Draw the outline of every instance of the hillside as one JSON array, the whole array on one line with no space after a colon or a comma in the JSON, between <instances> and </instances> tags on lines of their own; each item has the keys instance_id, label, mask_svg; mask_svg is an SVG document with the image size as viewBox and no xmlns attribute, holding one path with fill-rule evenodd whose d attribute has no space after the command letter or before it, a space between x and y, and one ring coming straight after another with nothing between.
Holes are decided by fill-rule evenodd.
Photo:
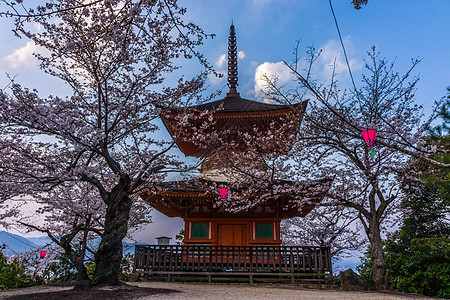
<instances>
[{"instance_id":1,"label":"hillside","mask_svg":"<svg viewBox=\"0 0 450 300\"><path fill-rule=\"evenodd\" d=\"M4 231L0 231L0 245L3 244L7 247L2 251L7 255L10 256L16 254L24 253L38 248L38 246L34 243L25 238L15 234L9 233Z\"/></svg>"}]
</instances>

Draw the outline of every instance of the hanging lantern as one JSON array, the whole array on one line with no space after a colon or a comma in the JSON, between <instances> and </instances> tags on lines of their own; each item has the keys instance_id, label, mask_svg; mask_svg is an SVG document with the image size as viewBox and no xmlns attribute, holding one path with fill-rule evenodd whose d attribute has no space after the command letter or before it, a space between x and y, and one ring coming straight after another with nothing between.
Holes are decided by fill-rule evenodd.
<instances>
[{"instance_id":1,"label":"hanging lantern","mask_svg":"<svg viewBox=\"0 0 450 300\"><path fill-rule=\"evenodd\" d=\"M47 251L40 251L40 259L44 259L47 253Z\"/></svg>"},{"instance_id":2,"label":"hanging lantern","mask_svg":"<svg viewBox=\"0 0 450 300\"><path fill-rule=\"evenodd\" d=\"M376 130L370 129L371 130L366 130L362 132L363 137L366 143L367 147L369 147L371 152L371 157L374 158L374 154L373 147L375 146Z\"/></svg>"},{"instance_id":3,"label":"hanging lantern","mask_svg":"<svg viewBox=\"0 0 450 300\"><path fill-rule=\"evenodd\" d=\"M226 199L228 191L228 189L226 188L223 188L219 189L219 190L221 197L223 200Z\"/></svg>"}]
</instances>

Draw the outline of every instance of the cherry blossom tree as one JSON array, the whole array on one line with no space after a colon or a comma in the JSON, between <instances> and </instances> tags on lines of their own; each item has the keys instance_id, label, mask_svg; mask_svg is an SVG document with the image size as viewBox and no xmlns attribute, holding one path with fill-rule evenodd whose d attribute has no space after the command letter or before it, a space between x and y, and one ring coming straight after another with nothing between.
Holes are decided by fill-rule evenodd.
<instances>
[{"instance_id":1,"label":"cherry blossom tree","mask_svg":"<svg viewBox=\"0 0 450 300\"><path fill-rule=\"evenodd\" d=\"M26 216L17 222L31 231L38 231L47 234L51 241L61 248L77 270L77 281L84 281L89 280L84 262L88 259L93 261L92 257L96 254L99 240L103 234L104 230L106 206L98 194L93 186L82 182L67 182L57 186L47 193L35 196L34 200L40 205L36 212L39 215L44 216L42 220L37 220L32 216ZM133 202L128 223L128 237L131 238L130 233L134 230L139 230L143 226L151 222L150 213L151 209L149 205L138 199Z\"/></svg>"},{"instance_id":2,"label":"cherry blossom tree","mask_svg":"<svg viewBox=\"0 0 450 300\"><path fill-rule=\"evenodd\" d=\"M398 205L401 178L397 176L407 169L410 156L441 166L441 162L429 158L430 153L445 150L425 146L427 122L422 122L422 108L414 103L414 92L418 78L411 75L418 61L413 61L413 65L403 76L394 71L394 65L379 57L379 53L373 47L366 62L366 75L362 77L362 87L355 91L339 90L335 72L328 84L319 85L312 78L311 67L317 58L317 52L310 52L304 74L299 67L301 63L297 59L289 66L298 79L297 89L284 91L277 86L276 78L267 78L268 87L266 97L284 103L293 103L305 97L313 97L306 114L302 129L297 137L296 159L299 165L307 166L306 171L312 176L333 176L334 180L326 201L320 204L326 206L342 206L353 210L358 216L371 246L371 256L374 263L372 272L376 288L385 289L390 287L390 278L384 259L382 244L382 232L389 223L389 218L395 218L395 211ZM367 129L377 129L377 136L375 149L376 155L372 159L360 133Z\"/></svg>"},{"instance_id":3,"label":"cherry blossom tree","mask_svg":"<svg viewBox=\"0 0 450 300\"><path fill-rule=\"evenodd\" d=\"M281 224L281 232L283 236L283 242L288 245L307 245L330 246L332 259L336 260L351 256L353 251L358 251L366 243L360 236L358 226L352 227L358 218L357 214L350 209L344 207L334 206L322 207L319 205L303 218L297 217L283 220Z\"/></svg>"},{"instance_id":4,"label":"cherry blossom tree","mask_svg":"<svg viewBox=\"0 0 450 300\"><path fill-rule=\"evenodd\" d=\"M361 9L363 5L364 6L367 5L368 1L369 0L352 0L351 2L353 5L355 9Z\"/></svg>"},{"instance_id":5,"label":"cherry blossom tree","mask_svg":"<svg viewBox=\"0 0 450 300\"><path fill-rule=\"evenodd\" d=\"M183 16L186 11L173 0L149 1L122 1L114 0L85 2L62 0L48 3L30 10L20 1L7 1L15 11L12 16L18 17L14 33L31 40L48 51L48 55L37 55L43 71L62 80L74 93L65 97L54 96L42 97L37 90L30 90L13 81L10 89L0 91L0 122L2 129L0 134L2 163L0 167L2 190L15 195L27 195L44 198L64 183L83 182L95 188L98 198L105 204L104 223L100 244L95 255L96 268L90 285L106 284L111 285L120 283L118 277L122 255L122 240L127 232L133 198L145 182L163 180L166 171L181 168L181 163L169 153L174 144L158 139L158 118L165 108L182 105L186 102L200 99L206 71L188 81L181 76L177 81L179 65L182 59L197 58L204 70L208 69L207 63L195 49L209 36L194 24L183 22ZM29 28L29 22L40 25Z\"/></svg>"},{"instance_id":6,"label":"cherry blossom tree","mask_svg":"<svg viewBox=\"0 0 450 300\"><path fill-rule=\"evenodd\" d=\"M302 113L294 110L290 114L271 121L258 123L252 128L236 130L232 128L208 133L208 130L202 131L201 138L190 138L190 141L202 146L211 151L205 162L204 167L212 170L212 174L207 171L200 175L197 184L208 193L215 194L221 186L229 189L227 197L223 199L217 198L215 205L220 206L231 212L248 211L269 200L280 205L281 211L287 211L293 207L300 207L312 205L314 201L324 196L329 188L332 180L326 176L314 178L299 176L292 157L292 149L296 141L296 135L301 123ZM215 181L219 177L223 179Z\"/></svg>"},{"instance_id":7,"label":"cherry blossom tree","mask_svg":"<svg viewBox=\"0 0 450 300\"><path fill-rule=\"evenodd\" d=\"M47 234L53 243L61 247L68 258L77 269L77 280L80 281L89 279L84 263L88 242L102 235L102 231L103 217L105 213L105 206L92 187L86 184L70 185L67 182L56 187L47 193L35 196L35 199L39 206L36 213L44 217L43 223L36 221L29 216L19 221L19 224L31 230L35 230ZM81 243L81 253L78 252L75 246L77 243Z\"/></svg>"}]
</instances>

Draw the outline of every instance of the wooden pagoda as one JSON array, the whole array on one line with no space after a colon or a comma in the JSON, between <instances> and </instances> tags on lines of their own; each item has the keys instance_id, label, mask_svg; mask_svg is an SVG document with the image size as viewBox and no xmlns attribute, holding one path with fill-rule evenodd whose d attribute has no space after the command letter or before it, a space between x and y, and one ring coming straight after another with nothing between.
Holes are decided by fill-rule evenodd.
<instances>
[{"instance_id":1,"label":"wooden pagoda","mask_svg":"<svg viewBox=\"0 0 450 300\"><path fill-rule=\"evenodd\" d=\"M157 210L169 217L181 217L185 222L185 234L183 242L185 245L200 244L204 245L241 246L264 245L281 246L280 221L285 218L305 216L313 209L314 205L323 199L325 193L313 192L319 190L326 191L331 183L330 179L317 180L303 183L304 189L297 193L308 198L308 204L301 207L293 202L289 197L269 199L249 211L233 213L214 205L220 195L206 192L203 187L209 184L226 184L227 178L219 173L221 166L217 162L215 149L205 149L186 139L178 139L177 144L180 150L187 156L208 158L202 167L200 177L194 180L173 182L166 182L150 187L141 193L141 197ZM231 24L228 45L228 81L229 91L223 99L190 108L196 112L213 111L212 116L214 125L211 130L218 132L227 131L229 135L235 132L249 132L256 126L261 129L267 128L268 124L294 118L300 123L307 105L307 100L292 106L263 103L242 98L237 91L237 54L235 28ZM162 118L165 125L172 137L177 137L177 116L182 112L175 110L171 110Z\"/></svg>"},{"instance_id":2,"label":"wooden pagoda","mask_svg":"<svg viewBox=\"0 0 450 300\"><path fill-rule=\"evenodd\" d=\"M232 24L230 30L228 54L228 81L229 91L223 99L189 108L201 115L207 111L212 112L207 117L193 118L190 123L192 127L180 135L178 124L182 111L174 109L165 114L162 118L165 125L184 155L205 158L199 177L192 180L160 183L148 187L139 195L157 210L169 217L181 217L185 222L185 232L183 245L137 245L135 251L134 270L140 274L162 276L167 275L170 282L173 276L207 276L210 283L213 277L248 277L252 284L255 276L276 279L289 277L292 283L297 279L324 280L332 273L330 247L310 246L281 246L280 223L281 219L307 215L321 199L331 184L331 179L326 179L297 183L301 188L294 197L298 200L301 196L309 201L295 201L288 195L265 199L248 211L228 212L224 207L215 205L220 197L218 191L207 187L228 186L230 171L223 162L223 149L219 150L214 144L200 145L190 139L190 129L197 129L206 119L213 120L210 132L215 134L219 133L225 140L232 141L233 148L227 148L234 154L239 154L245 147L240 142L237 133L252 133L252 129L256 127L263 132L269 128L269 124L282 124L287 120L296 120L296 124L300 125L307 103L306 101L292 106L262 103L242 98L237 91L237 55L235 29ZM284 181L280 184L294 185L294 182ZM297 203L308 203L301 206Z\"/></svg>"}]
</instances>

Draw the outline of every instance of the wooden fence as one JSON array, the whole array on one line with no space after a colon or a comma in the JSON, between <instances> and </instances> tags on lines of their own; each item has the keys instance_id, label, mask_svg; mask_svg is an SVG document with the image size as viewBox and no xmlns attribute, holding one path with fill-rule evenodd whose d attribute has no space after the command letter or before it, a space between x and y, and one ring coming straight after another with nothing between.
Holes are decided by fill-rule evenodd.
<instances>
[{"instance_id":1,"label":"wooden fence","mask_svg":"<svg viewBox=\"0 0 450 300\"><path fill-rule=\"evenodd\" d=\"M303 273L314 274L332 274L332 268L330 252L330 247L298 246L271 246L267 245L253 246L225 246L203 245L136 245L134 268L135 272L159 274L190 274L188 273L227 274L287 274L292 276Z\"/></svg>"}]
</instances>

